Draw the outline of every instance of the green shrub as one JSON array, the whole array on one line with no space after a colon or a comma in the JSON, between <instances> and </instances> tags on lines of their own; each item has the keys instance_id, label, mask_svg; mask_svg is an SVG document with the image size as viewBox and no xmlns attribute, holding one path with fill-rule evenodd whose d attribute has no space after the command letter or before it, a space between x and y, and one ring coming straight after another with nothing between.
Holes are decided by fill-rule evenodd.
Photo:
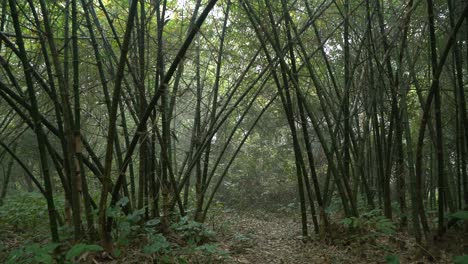
<instances>
[{"instance_id":1,"label":"green shrub","mask_svg":"<svg viewBox=\"0 0 468 264\"><path fill-rule=\"evenodd\" d=\"M341 223L345 226L352 232L357 234L362 239L366 239L372 237L384 235L392 235L396 232L396 228L394 223L389 219L381 215L381 211L377 209L366 213L362 214L358 217L351 217L341 220Z\"/></svg>"},{"instance_id":2,"label":"green shrub","mask_svg":"<svg viewBox=\"0 0 468 264\"><path fill-rule=\"evenodd\" d=\"M149 244L143 248L143 252L146 254L165 253L170 249L171 245L163 235L159 234L154 234L156 235L150 235Z\"/></svg>"},{"instance_id":3,"label":"green shrub","mask_svg":"<svg viewBox=\"0 0 468 264\"><path fill-rule=\"evenodd\" d=\"M210 239L212 239L215 235L215 233L204 225L198 222L190 220L186 217L182 217L180 221L171 225L172 229L182 234L183 238L190 244L198 245L199 244L205 242Z\"/></svg>"},{"instance_id":4,"label":"green shrub","mask_svg":"<svg viewBox=\"0 0 468 264\"><path fill-rule=\"evenodd\" d=\"M66 260L68 261L72 261L74 260L82 254L86 252L96 252L101 251L104 249L102 247L98 245L91 244L77 243L79 244L75 244L72 248L71 247L68 251L65 256Z\"/></svg>"},{"instance_id":5,"label":"green shrub","mask_svg":"<svg viewBox=\"0 0 468 264\"><path fill-rule=\"evenodd\" d=\"M0 221L1 223L13 226L18 229L35 229L38 227L43 227L44 219L48 219L47 208L47 203L42 194L37 192L19 192L18 194L12 195L7 197L3 206L0 207ZM63 199L55 199L56 209L63 208Z\"/></svg>"},{"instance_id":6,"label":"green shrub","mask_svg":"<svg viewBox=\"0 0 468 264\"><path fill-rule=\"evenodd\" d=\"M61 245L57 243L51 243L43 245L38 244L34 242L33 244L22 247L12 251L9 255L6 264L20 264L39 263L43 263L48 264L53 262L53 251Z\"/></svg>"},{"instance_id":7,"label":"green shrub","mask_svg":"<svg viewBox=\"0 0 468 264\"><path fill-rule=\"evenodd\" d=\"M54 253L54 251L62 245L59 243L50 243L42 245L36 243L16 249L9 254L6 264L22 264L43 263L45 264L54 263L54 259L56 260L65 258L65 263L75 263L76 259L81 255L86 252L94 252L101 251L104 249L99 245L80 243L76 244L69 249L65 252L59 253Z\"/></svg>"}]
</instances>

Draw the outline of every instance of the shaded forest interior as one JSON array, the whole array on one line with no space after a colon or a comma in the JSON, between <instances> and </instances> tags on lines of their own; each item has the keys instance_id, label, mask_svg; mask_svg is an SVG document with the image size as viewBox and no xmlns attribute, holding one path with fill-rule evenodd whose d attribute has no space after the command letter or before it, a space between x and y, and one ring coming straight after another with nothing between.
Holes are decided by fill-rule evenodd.
<instances>
[{"instance_id":1,"label":"shaded forest interior","mask_svg":"<svg viewBox=\"0 0 468 264\"><path fill-rule=\"evenodd\" d=\"M468 88L468 1L462 0L66 0L3 0L0 4L0 263L414 263L468 263L468 119L465 92Z\"/></svg>"}]
</instances>

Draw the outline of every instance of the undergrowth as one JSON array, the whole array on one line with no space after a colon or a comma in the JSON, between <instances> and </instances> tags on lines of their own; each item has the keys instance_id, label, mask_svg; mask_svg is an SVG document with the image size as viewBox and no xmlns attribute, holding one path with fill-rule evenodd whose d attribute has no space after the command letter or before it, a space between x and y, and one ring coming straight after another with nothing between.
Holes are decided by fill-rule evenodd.
<instances>
[{"instance_id":1,"label":"undergrowth","mask_svg":"<svg viewBox=\"0 0 468 264\"><path fill-rule=\"evenodd\" d=\"M170 232L164 234L160 233L160 218L155 218L148 221L143 221L146 208L136 210L126 216L121 209L129 200L125 197L121 199L114 208L108 208L107 213L114 218L116 227L113 232L115 248L111 255L103 254L103 249L100 245L85 240L73 242L71 229L68 225L60 227L61 243L52 243L48 237L48 223L42 219L47 219L47 210L45 200L37 193L21 193L21 194L9 197L5 204L0 208L0 263L14 264L51 263L87 263L93 260L133 259L133 263L194 263L218 263L223 260L229 258L228 252L215 242L216 233L203 224L193 221L187 217L182 217L174 222L170 227ZM63 201L57 201L57 210L63 209Z\"/></svg>"}]
</instances>

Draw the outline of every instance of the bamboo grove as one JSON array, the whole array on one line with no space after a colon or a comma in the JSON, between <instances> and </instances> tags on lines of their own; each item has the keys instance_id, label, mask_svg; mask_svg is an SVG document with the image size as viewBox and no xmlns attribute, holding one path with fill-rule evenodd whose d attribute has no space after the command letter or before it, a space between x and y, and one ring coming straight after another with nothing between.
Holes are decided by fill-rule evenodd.
<instances>
[{"instance_id":1,"label":"bamboo grove","mask_svg":"<svg viewBox=\"0 0 468 264\"><path fill-rule=\"evenodd\" d=\"M333 232L327 209L333 199L338 199L346 216L358 216L364 209L358 205L362 200L366 208L382 208L384 215L412 233L419 241L432 238L433 231L439 238L454 223L446 220L446 214L468 209L467 160L468 142L466 98L468 59L468 2L461 0L405 0L391 1L369 0L209 0L205 1L141 0L121 1L91 0L5 0L1 2L0 39L0 161L6 166L1 199L5 198L12 164L18 164L46 201L52 241L60 241L58 227L72 225L75 240L99 241L110 253L113 243L113 218L108 209L120 206L126 215L142 209L146 219L160 218L159 231L167 232L173 220L186 214L199 222L204 222L233 163L264 114L276 106L281 108L294 156L283 158L294 160L303 236L313 232L324 235ZM37 167L22 162L18 139L27 134L34 134L33 151L37 153ZM59 209L53 199L62 195L67 204ZM427 219L437 209L437 226ZM326 164L318 164L317 156L325 156Z\"/></svg>"}]
</instances>

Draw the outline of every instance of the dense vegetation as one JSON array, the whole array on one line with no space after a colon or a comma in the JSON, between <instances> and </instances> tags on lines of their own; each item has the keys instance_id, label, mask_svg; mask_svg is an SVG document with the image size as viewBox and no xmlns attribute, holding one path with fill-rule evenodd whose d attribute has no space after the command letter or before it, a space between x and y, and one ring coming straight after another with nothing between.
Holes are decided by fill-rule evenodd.
<instances>
[{"instance_id":1,"label":"dense vegetation","mask_svg":"<svg viewBox=\"0 0 468 264\"><path fill-rule=\"evenodd\" d=\"M0 263L67 263L95 261L174 263L247 263L223 242L226 224L232 227L234 244L255 247L254 238L240 232L248 225L258 223L259 231L272 224L271 232L259 232L270 239L275 233L300 238L296 253L331 245L343 248L353 243L361 248L381 243L379 261L399 264L399 257L408 261L453 261L468 264L468 122L465 92L468 88L468 3L463 0L388 1L372 0L161 0L5 0L0 2ZM376 261L368 256L332 258L333 249L317 262ZM308 263L314 254L305 254L302 261L287 258L280 263ZM298 225L285 226L283 219L298 219ZM409 240L414 254L405 254ZM271 262L258 258L254 263Z\"/></svg>"}]
</instances>

